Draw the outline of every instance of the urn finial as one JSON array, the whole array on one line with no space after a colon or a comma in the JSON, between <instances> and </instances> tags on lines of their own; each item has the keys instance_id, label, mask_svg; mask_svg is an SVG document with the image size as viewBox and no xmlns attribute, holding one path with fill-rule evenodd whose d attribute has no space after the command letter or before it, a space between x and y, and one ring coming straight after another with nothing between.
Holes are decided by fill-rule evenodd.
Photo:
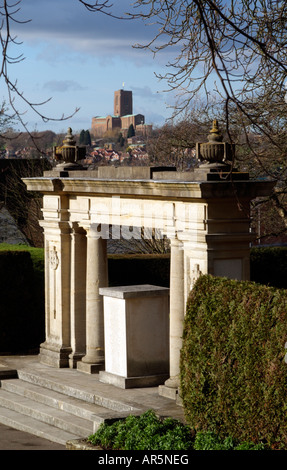
<instances>
[{"instance_id":1,"label":"urn finial","mask_svg":"<svg viewBox=\"0 0 287 470\"><path fill-rule=\"evenodd\" d=\"M66 135L63 141L63 145L58 147L54 147L54 158L59 161L63 161L65 163L74 163L81 159L85 158L86 150L84 147L80 147L76 146L76 141L72 133L71 127L69 127Z\"/></svg>"},{"instance_id":2,"label":"urn finial","mask_svg":"<svg viewBox=\"0 0 287 470\"><path fill-rule=\"evenodd\" d=\"M209 142L220 142L224 139L223 138L219 130L218 123L219 122L215 119L214 119L212 124L212 128L210 131L210 135L209 133L208 138Z\"/></svg>"},{"instance_id":3,"label":"urn finial","mask_svg":"<svg viewBox=\"0 0 287 470\"><path fill-rule=\"evenodd\" d=\"M204 143L197 143L196 148L197 158L202 161L205 161L209 164L223 164L232 159L231 151L231 146L227 142L223 142L223 137L220 131L217 118L212 121L212 127L208 136L208 142Z\"/></svg>"}]
</instances>

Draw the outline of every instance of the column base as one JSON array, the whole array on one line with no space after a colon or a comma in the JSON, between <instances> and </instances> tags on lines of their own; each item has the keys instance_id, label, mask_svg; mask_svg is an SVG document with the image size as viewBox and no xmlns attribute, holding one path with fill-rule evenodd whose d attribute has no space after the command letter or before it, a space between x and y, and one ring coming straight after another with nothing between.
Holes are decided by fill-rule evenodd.
<instances>
[{"instance_id":1,"label":"column base","mask_svg":"<svg viewBox=\"0 0 287 470\"><path fill-rule=\"evenodd\" d=\"M50 343L46 341L40 345L40 350L39 357L41 363L57 368L64 368L69 367L69 356L71 353L71 347L60 346L56 344Z\"/></svg>"},{"instance_id":2,"label":"column base","mask_svg":"<svg viewBox=\"0 0 287 470\"><path fill-rule=\"evenodd\" d=\"M178 394L178 388L171 388L165 385L160 385L159 388L159 395L176 401Z\"/></svg>"},{"instance_id":3,"label":"column base","mask_svg":"<svg viewBox=\"0 0 287 470\"><path fill-rule=\"evenodd\" d=\"M177 404L181 405L181 400L179 391L180 387L180 381L178 376L174 376L176 377L171 377L167 380L166 381L164 385L160 385L158 391L160 396L161 396L174 400Z\"/></svg>"},{"instance_id":4,"label":"column base","mask_svg":"<svg viewBox=\"0 0 287 470\"><path fill-rule=\"evenodd\" d=\"M72 368L77 368L77 363L83 358L84 354L85 353L73 353L69 355L69 367Z\"/></svg>"},{"instance_id":5,"label":"column base","mask_svg":"<svg viewBox=\"0 0 287 470\"><path fill-rule=\"evenodd\" d=\"M90 374L94 374L99 373L99 372L104 370L105 369L105 365L104 362L96 363L91 363L83 362L82 360L77 362L77 366L76 366L78 371Z\"/></svg>"},{"instance_id":6,"label":"column base","mask_svg":"<svg viewBox=\"0 0 287 470\"><path fill-rule=\"evenodd\" d=\"M99 378L100 382L111 384L119 388L125 389L138 388L153 387L163 383L168 376L166 374L164 375L141 376L135 377L129 377L119 376L119 375L104 371L99 372Z\"/></svg>"}]
</instances>

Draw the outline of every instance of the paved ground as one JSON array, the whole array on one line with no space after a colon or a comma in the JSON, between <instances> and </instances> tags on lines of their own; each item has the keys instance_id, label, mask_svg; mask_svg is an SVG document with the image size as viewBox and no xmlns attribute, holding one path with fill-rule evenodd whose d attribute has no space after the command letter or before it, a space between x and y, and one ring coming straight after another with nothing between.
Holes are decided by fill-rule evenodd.
<instances>
[{"instance_id":1,"label":"paved ground","mask_svg":"<svg viewBox=\"0 0 287 470\"><path fill-rule=\"evenodd\" d=\"M27 433L11 428L0 423L0 450L67 450L64 446L54 443L31 434Z\"/></svg>"}]
</instances>

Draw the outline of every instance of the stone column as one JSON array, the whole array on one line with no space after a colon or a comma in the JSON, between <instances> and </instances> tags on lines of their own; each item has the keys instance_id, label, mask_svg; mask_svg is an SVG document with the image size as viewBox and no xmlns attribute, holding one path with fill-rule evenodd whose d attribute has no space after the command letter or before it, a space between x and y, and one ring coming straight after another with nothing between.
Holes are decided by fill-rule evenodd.
<instances>
[{"instance_id":1,"label":"stone column","mask_svg":"<svg viewBox=\"0 0 287 470\"><path fill-rule=\"evenodd\" d=\"M100 238L96 228L91 225L87 230L87 259L86 292L86 355L77 364L77 369L89 373L94 373L104 369L104 326L103 303L103 298L99 293L99 288L108 286L107 251L107 240Z\"/></svg>"},{"instance_id":2,"label":"stone column","mask_svg":"<svg viewBox=\"0 0 287 470\"><path fill-rule=\"evenodd\" d=\"M160 395L175 399L177 394L180 383L179 372L180 374L180 352L182 344L182 340L183 324L185 313L184 288L184 252L182 243L177 239L171 239L171 246L170 287L170 347L170 378L166 381L164 385L159 387L159 393Z\"/></svg>"},{"instance_id":3,"label":"stone column","mask_svg":"<svg viewBox=\"0 0 287 470\"><path fill-rule=\"evenodd\" d=\"M69 357L69 364L70 368L76 367L77 362L85 355L86 341L86 264L87 242L85 230L80 227L74 221L71 225L72 232L71 235L71 265L70 310L71 332L71 345L72 351Z\"/></svg>"}]
</instances>

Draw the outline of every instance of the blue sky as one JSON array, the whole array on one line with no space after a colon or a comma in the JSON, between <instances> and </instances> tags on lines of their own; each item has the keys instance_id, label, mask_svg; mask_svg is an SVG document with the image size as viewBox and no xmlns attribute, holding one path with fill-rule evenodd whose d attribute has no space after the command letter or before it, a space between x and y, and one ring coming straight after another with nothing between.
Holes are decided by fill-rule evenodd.
<instances>
[{"instance_id":1,"label":"blue sky","mask_svg":"<svg viewBox=\"0 0 287 470\"><path fill-rule=\"evenodd\" d=\"M119 21L102 14L88 12L78 0L22 0L17 18L31 21L25 24L11 23L12 32L22 44L10 49L10 55L24 54L25 60L16 64L10 65L9 73L12 80L17 80L19 90L32 102L39 103L52 98L49 102L38 108L40 112L53 119L71 115L79 106L80 110L70 119L58 122L54 121L44 122L20 102L16 103L24 114L23 118L27 123L30 130L51 130L55 132L64 132L71 126L74 132L90 128L92 116L113 114L113 92L123 87L133 91L134 113L145 114L146 123L160 127L173 112L169 107L172 102L172 94L163 92L166 87L166 83L157 79L155 73L165 73L168 60L168 52L161 53L154 58L150 52L132 48L135 43L144 43L153 37L154 27L145 25L140 21ZM124 12L129 8L130 0L114 1ZM2 83L3 98L5 98L5 87Z\"/></svg>"}]
</instances>

